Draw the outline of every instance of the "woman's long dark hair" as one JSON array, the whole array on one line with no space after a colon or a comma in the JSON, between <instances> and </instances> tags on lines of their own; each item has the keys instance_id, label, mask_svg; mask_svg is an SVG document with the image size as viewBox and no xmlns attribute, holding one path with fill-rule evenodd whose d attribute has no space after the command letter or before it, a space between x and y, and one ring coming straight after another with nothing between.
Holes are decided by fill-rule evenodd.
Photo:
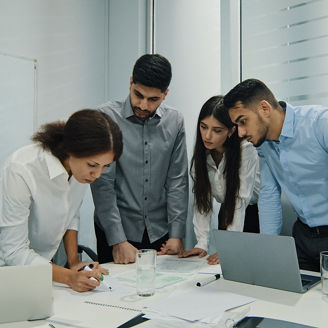
<instances>
[{"instance_id":1,"label":"woman's long dark hair","mask_svg":"<svg viewBox=\"0 0 328 328\"><path fill-rule=\"evenodd\" d=\"M114 153L114 161L119 158L123 150L122 135L121 131L117 124L106 114L98 110L88 109L83 109L72 114L66 123L59 121L43 125L39 131L32 136L32 140L41 144L43 148L49 151L62 162L70 155L81 158L99 154L111 151Z\"/></svg>"},{"instance_id":2,"label":"woman's long dark hair","mask_svg":"<svg viewBox=\"0 0 328 328\"><path fill-rule=\"evenodd\" d=\"M223 96L213 96L203 105L198 118L196 139L193 156L191 162L190 172L193 182L193 191L195 199L195 204L199 212L203 214L208 214L212 209L212 192L208 174L207 161L208 152L203 143L200 131L200 124L203 119L212 115L217 120L231 130L234 126L223 103ZM240 182L239 172L241 160L241 140L238 136L237 130L225 141L223 146L225 150L225 161L224 174L226 182L226 191L224 201L221 206L219 223L220 229L226 229L233 221L236 204L236 200L239 194Z\"/></svg>"}]
</instances>

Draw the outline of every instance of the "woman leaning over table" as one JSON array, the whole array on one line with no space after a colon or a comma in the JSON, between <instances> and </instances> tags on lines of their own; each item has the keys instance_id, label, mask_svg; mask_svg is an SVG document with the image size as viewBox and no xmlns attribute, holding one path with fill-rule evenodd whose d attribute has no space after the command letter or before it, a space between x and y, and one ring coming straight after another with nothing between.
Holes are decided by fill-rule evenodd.
<instances>
[{"instance_id":1,"label":"woman leaning over table","mask_svg":"<svg viewBox=\"0 0 328 328\"><path fill-rule=\"evenodd\" d=\"M50 262L63 238L64 244L68 259L70 270L52 263L53 281L67 284L73 289L80 292L90 290L99 285L99 279L102 273L106 273L105 269L94 263L95 269L91 272L78 270L84 263L80 262L77 253L77 233L79 222L79 211L86 189L86 185L91 183L100 176L106 167L119 158L122 152L122 136L118 125L107 115L97 110L85 109L76 112L70 116L67 122L55 122L44 125L32 138L33 144L20 148L7 159L2 170L1 197L0 238L0 266L7 265L36 265ZM97 281L89 280L93 276Z\"/></svg>"},{"instance_id":2,"label":"woman leaning over table","mask_svg":"<svg viewBox=\"0 0 328 328\"><path fill-rule=\"evenodd\" d=\"M213 209L212 198L221 204L219 215L219 229L250 232L259 232L259 222L257 205L258 193L260 184L258 155L256 149L248 142L239 138L236 129L222 103L223 96L213 96L203 106L198 117L196 140L191 165L191 174L193 181L194 203L194 215L193 220L195 233L197 240L195 247L183 253L182 257L197 255L202 258L207 255L211 215ZM214 253L207 258L209 264L219 264L218 254Z\"/></svg>"}]
</instances>

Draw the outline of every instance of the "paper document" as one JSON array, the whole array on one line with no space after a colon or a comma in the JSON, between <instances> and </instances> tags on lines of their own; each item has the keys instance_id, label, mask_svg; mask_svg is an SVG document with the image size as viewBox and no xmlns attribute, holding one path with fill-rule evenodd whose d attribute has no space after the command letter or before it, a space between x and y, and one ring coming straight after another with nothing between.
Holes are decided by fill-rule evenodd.
<instances>
[{"instance_id":1,"label":"paper document","mask_svg":"<svg viewBox=\"0 0 328 328\"><path fill-rule=\"evenodd\" d=\"M130 292L130 290L125 287L117 277L117 276L114 277L110 275L106 275L108 276L104 276L103 287L101 285L96 288L97 291L109 291L112 295L116 294L121 295L123 295ZM106 286L110 286L111 287L110 290L106 289Z\"/></svg>"},{"instance_id":2,"label":"paper document","mask_svg":"<svg viewBox=\"0 0 328 328\"><path fill-rule=\"evenodd\" d=\"M218 326L213 324L214 325L208 324L204 324L197 322L198 323L193 323L176 319L167 319L161 318L163 319L154 319L146 321L142 323L137 326L139 328L191 328L218 328Z\"/></svg>"},{"instance_id":3,"label":"paper document","mask_svg":"<svg viewBox=\"0 0 328 328\"><path fill-rule=\"evenodd\" d=\"M57 316L53 316L46 320L51 324L60 327L64 326L64 327L83 328L91 328L91 326L90 325L86 325L81 321L73 319L63 318ZM49 325L48 326L49 328Z\"/></svg>"},{"instance_id":4,"label":"paper document","mask_svg":"<svg viewBox=\"0 0 328 328\"><path fill-rule=\"evenodd\" d=\"M198 273L205 274L215 274L219 273L221 274L222 272L220 264L214 265L210 265L206 264L199 269Z\"/></svg>"},{"instance_id":5,"label":"paper document","mask_svg":"<svg viewBox=\"0 0 328 328\"><path fill-rule=\"evenodd\" d=\"M185 277L177 274L170 274L166 273L166 274L160 272L156 272L155 285L156 289L164 288L165 287L178 283L185 281L186 279ZM130 270L132 271L125 272L122 274L116 276L117 279L123 284L127 285L131 287L135 287L136 285L136 271L134 270Z\"/></svg>"},{"instance_id":6,"label":"paper document","mask_svg":"<svg viewBox=\"0 0 328 328\"><path fill-rule=\"evenodd\" d=\"M145 312L152 312L175 317L190 321L200 321L209 323L213 322L214 318L224 313L224 311L247 304L254 301L256 299L227 292L220 291L215 289L211 286L206 286L201 288L196 287L185 291L176 291L164 300L160 300L148 308L147 308Z\"/></svg>"},{"instance_id":7,"label":"paper document","mask_svg":"<svg viewBox=\"0 0 328 328\"><path fill-rule=\"evenodd\" d=\"M187 274L191 274L196 272L205 264L205 260L202 260L198 258L181 258L161 257L163 258L158 257L157 265L156 270L158 272L170 272Z\"/></svg>"}]
</instances>

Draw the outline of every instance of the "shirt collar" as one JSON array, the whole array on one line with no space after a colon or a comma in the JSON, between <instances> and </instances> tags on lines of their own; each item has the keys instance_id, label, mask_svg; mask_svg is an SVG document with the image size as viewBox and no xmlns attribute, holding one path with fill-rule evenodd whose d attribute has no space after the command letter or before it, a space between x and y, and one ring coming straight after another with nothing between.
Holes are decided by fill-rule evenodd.
<instances>
[{"instance_id":1,"label":"shirt collar","mask_svg":"<svg viewBox=\"0 0 328 328\"><path fill-rule=\"evenodd\" d=\"M212 156L210 151L208 150L206 150L207 160L207 165L208 165L216 170L220 170L220 166L221 168L225 160L225 153L223 153L223 156L221 161L218 166L219 167L217 167L215 162Z\"/></svg>"},{"instance_id":2,"label":"shirt collar","mask_svg":"<svg viewBox=\"0 0 328 328\"><path fill-rule=\"evenodd\" d=\"M67 180L68 180L69 177L67 172L63 165L58 158L53 155L50 151L44 151L44 155L46 163L48 168L49 176L51 180L61 175L65 175Z\"/></svg>"},{"instance_id":3,"label":"shirt collar","mask_svg":"<svg viewBox=\"0 0 328 328\"><path fill-rule=\"evenodd\" d=\"M131 117L134 116L134 113L132 109L130 100L130 96L129 94L124 103L123 111L123 114L126 119ZM149 119L156 117L156 116L160 118L163 116L163 109L161 104L156 110L155 114Z\"/></svg>"},{"instance_id":4,"label":"shirt collar","mask_svg":"<svg viewBox=\"0 0 328 328\"><path fill-rule=\"evenodd\" d=\"M279 102L279 103L281 106L286 112L284 121L280 137L283 136L283 137L292 138L294 137L294 118L295 116L294 107L293 107L287 103L283 102Z\"/></svg>"}]
</instances>

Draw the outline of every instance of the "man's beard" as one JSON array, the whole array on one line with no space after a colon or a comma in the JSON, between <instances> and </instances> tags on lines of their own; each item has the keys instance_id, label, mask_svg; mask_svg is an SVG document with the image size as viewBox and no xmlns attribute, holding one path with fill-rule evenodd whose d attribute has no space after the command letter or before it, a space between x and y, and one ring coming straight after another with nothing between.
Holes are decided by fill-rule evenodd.
<instances>
[{"instance_id":1,"label":"man's beard","mask_svg":"<svg viewBox=\"0 0 328 328\"><path fill-rule=\"evenodd\" d=\"M256 147L257 147L261 146L264 142L265 140L266 142L266 136L263 135L257 142L257 143L253 145Z\"/></svg>"},{"instance_id":2,"label":"man's beard","mask_svg":"<svg viewBox=\"0 0 328 328\"><path fill-rule=\"evenodd\" d=\"M151 112L147 110L142 110L138 107L133 107L133 111L135 116L141 119L145 120L154 115L154 112Z\"/></svg>"},{"instance_id":3,"label":"man's beard","mask_svg":"<svg viewBox=\"0 0 328 328\"><path fill-rule=\"evenodd\" d=\"M268 127L260 116L258 116L259 120L259 134L261 134L261 136L258 140L256 144L254 144L255 147L259 147L260 146L267 140L268 128Z\"/></svg>"}]
</instances>

